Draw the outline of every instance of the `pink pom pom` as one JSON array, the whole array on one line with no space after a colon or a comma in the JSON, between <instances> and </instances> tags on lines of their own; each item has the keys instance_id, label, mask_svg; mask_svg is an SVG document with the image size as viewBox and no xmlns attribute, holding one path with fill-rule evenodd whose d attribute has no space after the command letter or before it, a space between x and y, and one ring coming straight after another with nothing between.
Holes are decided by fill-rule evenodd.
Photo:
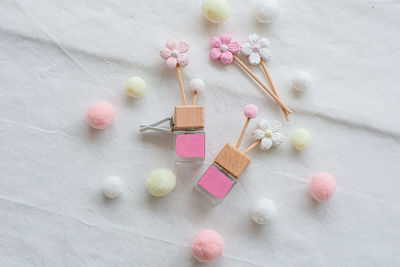
<instances>
[{"instance_id":1,"label":"pink pom pom","mask_svg":"<svg viewBox=\"0 0 400 267\"><path fill-rule=\"evenodd\" d=\"M245 107L244 112L245 117L249 118L253 118L257 117L258 113L258 108L257 106L253 104L250 104Z\"/></svg>"},{"instance_id":2,"label":"pink pom pom","mask_svg":"<svg viewBox=\"0 0 400 267\"><path fill-rule=\"evenodd\" d=\"M331 174L322 172L315 174L311 180L309 189L311 194L314 199L321 202L326 201L332 197L335 191L336 187L336 182L334 178Z\"/></svg>"},{"instance_id":3,"label":"pink pom pom","mask_svg":"<svg viewBox=\"0 0 400 267\"><path fill-rule=\"evenodd\" d=\"M222 255L224 248L224 241L222 237L215 231L208 229L203 230L196 234L191 243L191 251L194 258L201 262L211 262L215 260Z\"/></svg>"},{"instance_id":4,"label":"pink pom pom","mask_svg":"<svg viewBox=\"0 0 400 267\"><path fill-rule=\"evenodd\" d=\"M114 109L110 103L103 101L99 101L91 106L88 110L87 113L87 120L91 127L95 129L103 129L107 127L113 120L115 114Z\"/></svg>"}]
</instances>

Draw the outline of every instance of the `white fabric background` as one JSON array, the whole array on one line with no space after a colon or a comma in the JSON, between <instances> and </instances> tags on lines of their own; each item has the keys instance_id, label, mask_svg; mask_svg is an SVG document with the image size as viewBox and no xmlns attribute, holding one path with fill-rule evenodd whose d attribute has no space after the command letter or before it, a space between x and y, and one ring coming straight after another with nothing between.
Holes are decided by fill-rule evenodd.
<instances>
[{"instance_id":1,"label":"white fabric background","mask_svg":"<svg viewBox=\"0 0 400 267\"><path fill-rule=\"evenodd\" d=\"M209 266L399 266L400 226L400 175L399 79L400 3L394 0L357 1L343 0L312 1L308 0L280 0L282 11L279 21L270 25L257 24L252 14L252 1L231 0L232 16L222 25L211 25L200 16L200 1L103 0L99 1L1 0L0 5L0 205L0 266L201 266L190 256L189 241L200 229L211 228L221 233L226 243L224 256ZM201 174L226 142L235 143L244 122L242 111L245 104L253 103L259 106L261 118L284 120L279 107L235 64L227 66L208 60L209 39L226 31L232 33L236 41L245 42L248 34L255 32L270 39L273 55L269 68L283 101L295 111L290 123L284 123L283 132L288 137L294 128L303 127L312 133L312 145L302 153L293 152L287 137L285 144L275 150L262 152L257 149L250 153L252 162L227 200L221 206L213 207L192 189ZM159 56L159 50L170 36L191 43L190 64L183 72L185 84L193 77L204 78L208 90L199 96L199 102L206 105L207 161L202 168L195 170L175 169L178 176L176 189L166 197L157 199L149 196L144 187L146 176L151 170L161 167L174 168L172 137L161 134L141 135L137 129L138 123L155 121L173 113L173 107L181 102L175 71L167 69ZM337 179L337 192L329 202L319 205L311 199L307 189L309 179L317 171L330 171ZM85 121L85 112L90 105L99 100L111 101L117 111L113 125L103 131L93 131ZM260 227L249 221L248 213L253 201L265 197L273 199L278 207L278 216L271 225ZM100 191L101 182L109 175L119 175L127 185L121 197L112 201L105 200ZM289 81L296 70L307 70L314 78L314 88L303 95L292 94ZM143 77L149 86L146 95L139 99L131 99L124 93L124 83L133 75ZM252 142L248 134L242 147ZM252 68L261 75L260 69Z\"/></svg>"}]
</instances>

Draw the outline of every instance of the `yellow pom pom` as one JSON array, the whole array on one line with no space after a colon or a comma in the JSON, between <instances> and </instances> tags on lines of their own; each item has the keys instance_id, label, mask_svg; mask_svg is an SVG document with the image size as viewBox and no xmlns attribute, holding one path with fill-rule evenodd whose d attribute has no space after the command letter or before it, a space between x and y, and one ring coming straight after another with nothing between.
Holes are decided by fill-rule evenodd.
<instances>
[{"instance_id":1,"label":"yellow pom pom","mask_svg":"<svg viewBox=\"0 0 400 267\"><path fill-rule=\"evenodd\" d=\"M311 136L309 132L305 129L296 129L292 134L291 139L291 143L295 149L300 150L307 148L311 141Z\"/></svg>"},{"instance_id":2,"label":"yellow pom pom","mask_svg":"<svg viewBox=\"0 0 400 267\"><path fill-rule=\"evenodd\" d=\"M229 4L225 1L227 0L203 0L202 5L202 11L203 17L204 17L208 20L213 23L220 23L226 20L229 16L230 11Z\"/></svg>"},{"instance_id":3,"label":"yellow pom pom","mask_svg":"<svg viewBox=\"0 0 400 267\"><path fill-rule=\"evenodd\" d=\"M143 95L146 90L146 83L142 78L138 77L131 77L128 81L126 85L126 90L127 94L133 97L139 97Z\"/></svg>"},{"instance_id":4,"label":"yellow pom pom","mask_svg":"<svg viewBox=\"0 0 400 267\"><path fill-rule=\"evenodd\" d=\"M151 172L147 179L146 184L146 186L148 193L154 196L159 197L164 196L171 192L175 186L176 182L176 177L174 173L170 170L165 168L161 168L155 170Z\"/></svg>"}]
</instances>

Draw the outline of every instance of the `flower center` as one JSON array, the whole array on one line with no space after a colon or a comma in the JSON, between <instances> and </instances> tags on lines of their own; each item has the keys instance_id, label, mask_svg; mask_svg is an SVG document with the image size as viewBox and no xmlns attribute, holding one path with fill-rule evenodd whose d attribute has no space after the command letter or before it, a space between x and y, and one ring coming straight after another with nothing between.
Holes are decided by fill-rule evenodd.
<instances>
[{"instance_id":1,"label":"flower center","mask_svg":"<svg viewBox=\"0 0 400 267\"><path fill-rule=\"evenodd\" d=\"M224 52L225 51L229 48L225 45L221 45L220 48L220 50Z\"/></svg>"},{"instance_id":2,"label":"flower center","mask_svg":"<svg viewBox=\"0 0 400 267\"><path fill-rule=\"evenodd\" d=\"M178 57L179 53L179 51L175 50L173 50L171 54L173 58L174 56L174 58Z\"/></svg>"},{"instance_id":3,"label":"flower center","mask_svg":"<svg viewBox=\"0 0 400 267\"><path fill-rule=\"evenodd\" d=\"M254 44L252 48L254 52L258 52L260 48L261 47L257 44Z\"/></svg>"},{"instance_id":4,"label":"flower center","mask_svg":"<svg viewBox=\"0 0 400 267\"><path fill-rule=\"evenodd\" d=\"M268 130L266 130L265 133L265 137L271 138L272 136L272 131Z\"/></svg>"}]
</instances>

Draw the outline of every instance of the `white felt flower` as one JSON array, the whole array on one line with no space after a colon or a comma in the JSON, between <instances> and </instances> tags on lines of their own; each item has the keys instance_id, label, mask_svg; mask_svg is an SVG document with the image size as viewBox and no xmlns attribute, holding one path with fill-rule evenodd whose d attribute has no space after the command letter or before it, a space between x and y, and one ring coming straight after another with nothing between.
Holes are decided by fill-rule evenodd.
<instances>
[{"instance_id":1,"label":"white felt flower","mask_svg":"<svg viewBox=\"0 0 400 267\"><path fill-rule=\"evenodd\" d=\"M263 150L267 150L273 146L277 146L281 144L283 141L283 136L279 133L280 127L281 129L281 124L279 121L275 120L271 122L267 122L266 120L260 120L257 125L257 129L253 131L253 135L256 139L261 140L260 144L260 148Z\"/></svg>"},{"instance_id":2,"label":"white felt flower","mask_svg":"<svg viewBox=\"0 0 400 267\"><path fill-rule=\"evenodd\" d=\"M250 36L249 34L248 42L242 45L242 47L241 51L244 55L248 56L248 59L251 64L256 65L260 63L260 59L267 60L271 58L271 52L269 49L270 43L268 39L266 38L261 38L256 34L251 34Z\"/></svg>"}]
</instances>

